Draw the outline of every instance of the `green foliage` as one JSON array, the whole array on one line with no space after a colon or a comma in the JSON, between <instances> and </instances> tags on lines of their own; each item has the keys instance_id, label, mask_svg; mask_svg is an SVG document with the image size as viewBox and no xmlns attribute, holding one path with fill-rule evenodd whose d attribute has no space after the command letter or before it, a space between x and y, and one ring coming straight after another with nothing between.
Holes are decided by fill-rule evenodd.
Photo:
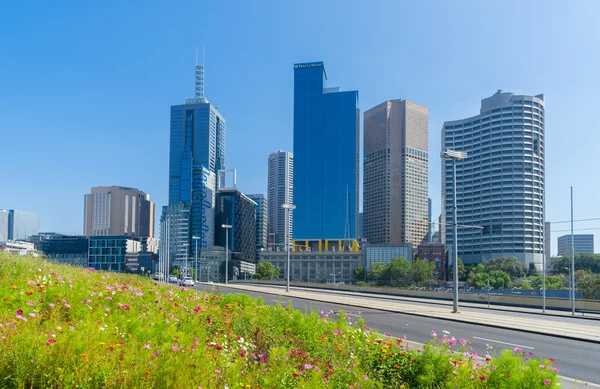
<instances>
[{"instance_id":1,"label":"green foliage","mask_svg":"<svg viewBox=\"0 0 600 389\"><path fill-rule=\"evenodd\" d=\"M366 271L364 267L362 266L358 266L354 271L354 280L361 281L367 280L366 279Z\"/></svg>"},{"instance_id":2,"label":"green foliage","mask_svg":"<svg viewBox=\"0 0 600 389\"><path fill-rule=\"evenodd\" d=\"M368 329L362 319L357 320L341 311L336 317L311 311L304 314L288 305L265 305L261 299L253 299L246 295L202 293L190 289L155 283L137 275L110 273L66 266L29 257L13 256L0 252L0 314L4 325L0 327L0 373L3 388L172 388L322 388L468 388L491 387L514 388L556 388L558 379L549 362L516 353L508 353L480 363L451 337L436 340L420 350L407 346L403 339L384 337ZM484 375L485 379L471 379L473 375Z\"/></svg>"},{"instance_id":3,"label":"green foliage","mask_svg":"<svg viewBox=\"0 0 600 389\"><path fill-rule=\"evenodd\" d=\"M559 276L548 276L547 274L546 279L546 290L562 290L566 289L563 279ZM528 277L529 280L531 280L532 289L538 290L542 288L542 276L535 276L533 277Z\"/></svg>"},{"instance_id":4,"label":"green foliage","mask_svg":"<svg viewBox=\"0 0 600 389\"><path fill-rule=\"evenodd\" d=\"M579 253L575 255L575 259L574 264L575 270L582 270L600 275L600 254ZM569 274L569 270L571 265L571 255L568 254L558 258L554 258L552 265L552 272L555 274Z\"/></svg>"},{"instance_id":5,"label":"green foliage","mask_svg":"<svg viewBox=\"0 0 600 389\"><path fill-rule=\"evenodd\" d=\"M524 277L527 273L528 269L524 263L519 261L516 257L511 256L507 257L501 257L495 258L490 260L484 264L485 272L489 273L494 270L501 270L508 274L511 279L515 279Z\"/></svg>"},{"instance_id":6,"label":"green foliage","mask_svg":"<svg viewBox=\"0 0 600 389\"><path fill-rule=\"evenodd\" d=\"M407 259L401 258L395 258L385 267L384 274L384 279L389 280L393 282L400 282L405 280L407 276L411 269L411 263Z\"/></svg>"},{"instance_id":7,"label":"green foliage","mask_svg":"<svg viewBox=\"0 0 600 389\"><path fill-rule=\"evenodd\" d=\"M460 258L458 258L457 264L459 281L466 281L467 279L468 274L470 273L471 269L475 268L475 265L471 264L472 265L464 265L464 264ZM449 280L453 280L453 266L449 265L448 273L449 275Z\"/></svg>"},{"instance_id":8,"label":"green foliage","mask_svg":"<svg viewBox=\"0 0 600 389\"><path fill-rule=\"evenodd\" d=\"M427 261L417 259L413 261L410 270L410 275L414 283L420 284L432 278L435 267L434 263Z\"/></svg>"},{"instance_id":9,"label":"green foliage","mask_svg":"<svg viewBox=\"0 0 600 389\"><path fill-rule=\"evenodd\" d=\"M588 299L600 299L600 274L587 274L583 276L577 281L576 279L576 287L582 294L583 298Z\"/></svg>"},{"instance_id":10,"label":"green foliage","mask_svg":"<svg viewBox=\"0 0 600 389\"><path fill-rule=\"evenodd\" d=\"M259 278L263 280L270 280L278 276L280 272L279 273L279 269L274 266L271 262L262 262L258 264L256 268L256 272Z\"/></svg>"}]
</instances>

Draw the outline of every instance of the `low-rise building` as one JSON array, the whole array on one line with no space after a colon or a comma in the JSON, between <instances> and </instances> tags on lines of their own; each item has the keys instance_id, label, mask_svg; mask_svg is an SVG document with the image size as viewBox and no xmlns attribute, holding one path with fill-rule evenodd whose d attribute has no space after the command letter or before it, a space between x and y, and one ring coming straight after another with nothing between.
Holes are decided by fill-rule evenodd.
<instances>
[{"instance_id":1,"label":"low-rise building","mask_svg":"<svg viewBox=\"0 0 600 389\"><path fill-rule=\"evenodd\" d=\"M386 265L392 262L396 258L403 258L412 261L413 255L413 249L411 243L401 244L372 244L364 243L362 249L366 271L370 271L372 263L380 262Z\"/></svg>"},{"instance_id":2,"label":"low-rise building","mask_svg":"<svg viewBox=\"0 0 600 389\"><path fill-rule=\"evenodd\" d=\"M446 280L446 246L438 242L427 242L418 246L417 251L417 258L433 263L435 264L434 273L434 278L442 280Z\"/></svg>"},{"instance_id":3,"label":"low-rise building","mask_svg":"<svg viewBox=\"0 0 600 389\"><path fill-rule=\"evenodd\" d=\"M42 253L49 259L53 261L74 266L78 266L89 267L88 259L89 243L89 239L87 236L67 235L52 233L41 233L30 237L30 241L34 244L35 248L38 252Z\"/></svg>"}]
</instances>

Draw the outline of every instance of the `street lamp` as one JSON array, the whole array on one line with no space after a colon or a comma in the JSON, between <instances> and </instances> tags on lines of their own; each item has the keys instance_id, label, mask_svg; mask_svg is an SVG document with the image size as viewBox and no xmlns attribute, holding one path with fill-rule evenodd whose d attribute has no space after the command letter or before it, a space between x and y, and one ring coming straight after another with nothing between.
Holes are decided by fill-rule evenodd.
<instances>
[{"instance_id":1,"label":"street lamp","mask_svg":"<svg viewBox=\"0 0 600 389\"><path fill-rule=\"evenodd\" d=\"M200 282L198 280L198 240L202 238L195 236L193 236L192 239L195 240L195 262L196 278L196 282ZM201 271L201 266L200 269Z\"/></svg>"},{"instance_id":2,"label":"street lamp","mask_svg":"<svg viewBox=\"0 0 600 389\"><path fill-rule=\"evenodd\" d=\"M288 245L287 260L287 275L286 288L286 292L289 292L290 276L290 254L291 250L290 243L289 229L290 231L289 224L291 215L291 211L295 209L296 207L295 205L291 204L282 204L282 208L287 209L287 222L285 227L286 231L286 244Z\"/></svg>"},{"instance_id":3,"label":"street lamp","mask_svg":"<svg viewBox=\"0 0 600 389\"><path fill-rule=\"evenodd\" d=\"M457 193L456 184L457 180L456 175L456 160L462 161L467 157L467 153L462 151L446 149L441 155L442 158L452 160L453 170L453 216L454 238L454 254L453 277L454 281L453 300L453 313L458 313L458 235L457 228L458 230L457 213Z\"/></svg>"},{"instance_id":4,"label":"street lamp","mask_svg":"<svg viewBox=\"0 0 600 389\"><path fill-rule=\"evenodd\" d=\"M229 256L228 239L229 231L232 227L232 225L224 224L222 226L226 231L226 249L225 268L225 284L228 284L228 262Z\"/></svg>"}]
</instances>

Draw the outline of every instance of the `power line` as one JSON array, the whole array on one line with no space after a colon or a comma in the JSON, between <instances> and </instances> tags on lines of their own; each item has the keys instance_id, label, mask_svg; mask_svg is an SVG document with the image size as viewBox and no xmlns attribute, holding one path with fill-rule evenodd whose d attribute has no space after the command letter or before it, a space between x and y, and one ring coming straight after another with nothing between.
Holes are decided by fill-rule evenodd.
<instances>
[{"instance_id":1,"label":"power line","mask_svg":"<svg viewBox=\"0 0 600 389\"><path fill-rule=\"evenodd\" d=\"M600 220L600 218L590 218L588 219L583 219L573 220L573 222L591 221ZM572 220L568 220L566 221L550 222L548 223L555 224L566 223L570 223L571 221Z\"/></svg>"},{"instance_id":2,"label":"power line","mask_svg":"<svg viewBox=\"0 0 600 389\"><path fill-rule=\"evenodd\" d=\"M600 228L582 228L580 229L575 229L572 231L576 231L593 230L600 230ZM567 230L555 230L551 231L552 233L557 232L570 232L571 230L569 229Z\"/></svg>"}]
</instances>

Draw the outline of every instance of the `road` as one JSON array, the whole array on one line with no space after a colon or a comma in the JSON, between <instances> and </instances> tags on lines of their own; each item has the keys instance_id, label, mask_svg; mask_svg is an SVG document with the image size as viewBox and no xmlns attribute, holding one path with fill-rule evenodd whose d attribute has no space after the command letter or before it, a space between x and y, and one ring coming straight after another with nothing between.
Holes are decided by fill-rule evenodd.
<instances>
[{"instance_id":1,"label":"road","mask_svg":"<svg viewBox=\"0 0 600 389\"><path fill-rule=\"evenodd\" d=\"M466 338L480 355L485 355L486 345L493 346L495 350L508 349L519 347L524 350L531 351L538 357L552 357L556 359L555 365L560 371L560 375L592 383L600 383L600 371L597 366L600 359L600 345L587 342L570 340L544 335L540 335L457 322L453 322L440 319L421 317L406 314L364 309L349 306L311 301L298 298L280 298L274 295L258 292L243 292L253 297L261 297L266 304L287 304L290 300L293 307L302 310L328 311L332 310L336 312L342 310L356 317L362 317L368 326L396 337L406 336L408 340L421 343L430 341L432 329L441 334L443 330L449 331L456 338ZM224 293L240 293L240 291L227 288L223 285L219 285L218 290ZM215 286L203 284L197 284L194 289L201 290L210 290Z\"/></svg>"}]
</instances>

